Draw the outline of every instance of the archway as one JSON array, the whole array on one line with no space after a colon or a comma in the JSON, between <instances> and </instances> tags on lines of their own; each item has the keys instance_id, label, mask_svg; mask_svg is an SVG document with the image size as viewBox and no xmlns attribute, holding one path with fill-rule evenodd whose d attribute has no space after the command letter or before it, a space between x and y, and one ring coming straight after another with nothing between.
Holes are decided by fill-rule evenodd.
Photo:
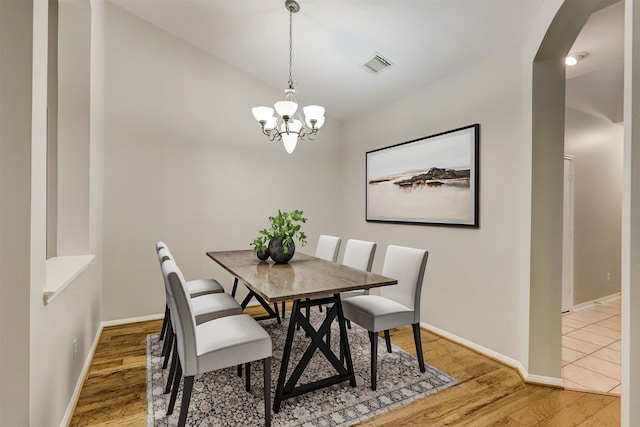
<instances>
[{"instance_id":1,"label":"archway","mask_svg":"<svg viewBox=\"0 0 640 427\"><path fill-rule=\"evenodd\" d=\"M533 375L549 377L560 377L560 318L562 263L562 187L556 184L562 181L564 141L565 73L563 60L589 16L600 4L600 0L566 0L561 6L550 25L535 57L533 65L532 108L532 162L531 239L529 361L528 372ZM622 425L640 425L640 384L629 379L640 377L640 365L631 362L640 352L640 338L636 332L640 332L640 313L630 307L640 307L640 287L636 285L640 277L640 170L632 165L640 163L640 129L635 130L631 118L639 116L640 107L633 107L633 99L640 90L640 78L633 74L633 51L640 51L640 7L633 8L634 0L625 0L625 136L623 207L622 284L623 303L622 342Z\"/></svg>"}]
</instances>

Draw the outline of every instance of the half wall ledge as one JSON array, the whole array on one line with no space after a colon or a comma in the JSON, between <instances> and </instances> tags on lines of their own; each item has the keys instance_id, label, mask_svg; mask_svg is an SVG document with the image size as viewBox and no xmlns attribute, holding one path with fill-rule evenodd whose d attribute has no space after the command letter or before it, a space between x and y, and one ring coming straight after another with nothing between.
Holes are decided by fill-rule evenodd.
<instances>
[{"instance_id":1,"label":"half wall ledge","mask_svg":"<svg viewBox=\"0 0 640 427\"><path fill-rule=\"evenodd\" d=\"M58 295L77 277L92 263L95 258L94 254L87 255L67 256L55 257L51 258L46 261L46 278L45 287L43 293L43 302L45 306Z\"/></svg>"}]
</instances>

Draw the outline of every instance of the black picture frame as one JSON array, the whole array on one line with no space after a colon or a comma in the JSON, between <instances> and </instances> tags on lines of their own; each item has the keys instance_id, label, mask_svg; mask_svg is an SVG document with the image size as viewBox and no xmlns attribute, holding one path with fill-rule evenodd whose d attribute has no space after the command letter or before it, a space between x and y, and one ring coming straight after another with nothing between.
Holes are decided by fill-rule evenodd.
<instances>
[{"instance_id":1,"label":"black picture frame","mask_svg":"<svg viewBox=\"0 0 640 427\"><path fill-rule=\"evenodd\" d=\"M480 124L474 124L463 127L366 152L366 221L479 228L479 164Z\"/></svg>"}]
</instances>

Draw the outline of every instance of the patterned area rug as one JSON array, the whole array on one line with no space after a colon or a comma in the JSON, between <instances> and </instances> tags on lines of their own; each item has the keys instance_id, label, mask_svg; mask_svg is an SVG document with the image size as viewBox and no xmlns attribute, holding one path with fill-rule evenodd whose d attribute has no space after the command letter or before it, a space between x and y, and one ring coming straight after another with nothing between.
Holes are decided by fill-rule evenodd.
<instances>
[{"instance_id":1,"label":"patterned area rug","mask_svg":"<svg viewBox=\"0 0 640 427\"><path fill-rule=\"evenodd\" d=\"M279 413L272 413L272 426L348 426L444 389L457 383L455 379L427 364L425 373L420 372L416 358L395 346L391 354L387 353L383 339L378 344L378 391L370 390L370 345L367 331L354 324L348 334L356 378L357 387L351 387L348 381L283 401ZM237 376L235 367L225 369L195 377L187 424L191 426L256 426L264 424L262 362L253 362L251 376L251 393L246 393L244 386L244 379ZM173 415L165 416L170 394L164 395L163 391L169 369L162 370L162 344L157 333L147 337L147 384L148 426L176 426L180 410L181 394L180 390ZM272 376L272 400L275 391L290 312L281 325L273 319L259 322L272 337L273 345ZM317 350L307 369L299 381L298 385L317 379L316 372L323 376L336 371ZM296 333L289 370L306 348L309 339L302 329ZM317 329L325 315L312 308L312 323ZM334 321L332 332L332 348L337 348L339 333Z\"/></svg>"}]
</instances>

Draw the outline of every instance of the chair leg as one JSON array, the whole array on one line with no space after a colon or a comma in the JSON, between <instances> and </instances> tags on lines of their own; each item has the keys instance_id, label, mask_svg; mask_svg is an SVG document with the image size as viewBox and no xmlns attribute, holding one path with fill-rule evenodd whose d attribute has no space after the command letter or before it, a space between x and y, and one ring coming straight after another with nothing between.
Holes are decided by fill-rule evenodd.
<instances>
[{"instance_id":1,"label":"chair leg","mask_svg":"<svg viewBox=\"0 0 640 427\"><path fill-rule=\"evenodd\" d=\"M351 329L351 324L350 320L346 319L346 324L348 329Z\"/></svg>"},{"instance_id":2,"label":"chair leg","mask_svg":"<svg viewBox=\"0 0 640 427\"><path fill-rule=\"evenodd\" d=\"M174 379L174 383L172 387L170 399L166 414L171 415L175 406L175 404L179 387L180 381L182 377L182 371L181 364L178 364L176 373Z\"/></svg>"},{"instance_id":3,"label":"chair leg","mask_svg":"<svg viewBox=\"0 0 640 427\"><path fill-rule=\"evenodd\" d=\"M242 377L242 373L243 369L241 364L237 365L237 376L241 378Z\"/></svg>"},{"instance_id":4,"label":"chair leg","mask_svg":"<svg viewBox=\"0 0 640 427\"><path fill-rule=\"evenodd\" d=\"M163 340L167 330L167 326L170 318L170 311L168 305L166 305L165 310L165 312L162 326L160 336L160 340Z\"/></svg>"},{"instance_id":5,"label":"chair leg","mask_svg":"<svg viewBox=\"0 0 640 427\"><path fill-rule=\"evenodd\" d=\"M377 351L378 337L377 333L369 331L369 336L371 344L371 389L375 391L377 388Z\"/></svg>"},{"instance_id":6,"label":"chair leg","mask_svg":"<svg viewBox=\"0 0 640 427\"><path fill-rule=\"evenodd\" d=\"M392 353L391 343L390 339L390 335L389 330L385 330L384 333L387 350L388 353Z\"/></svg>"},{"instance_id":7,"label":"chair leg","mask_svg":"<svg viewBox=\"0 0 640 427\"><path fill-rule=\"evenodd\" d=\"M166 369L168 365L168 362L170 358L171 352L175 344L176 339L175 335L172 330L171 330L166 339L166 348L167 350L165 356L164 354L164 359L162 367L162 369Z\"/></svg>"},{"instance_id":8,"label":"chair leg","mask_svg":"<svg viewBox=\"0 0 640 427\"><path fill-rule=\"evenodd\" d=\"M285 319L286 307L286 302L284 301L282 301L282 314L281 318L284 319Z\"/></svg>"},{"instance_id":9,"label":"chair leg","mask_svg":"<svg viewBox=\"0 0 640 427\"><path fill-rule=\"evenodd\" d=\"M265 426L270 427L271 423L271 357L263 359L264 375L264 393L265 415Z\"/></svg>"},{"instance_id":10,"label":"chair leg","mask_svg":"<svg viewBox=\"0 0 640 427\"><path fill-rule=\"evenodd\" d=\"M169 319L168 325L168 329L166 333L165 340L161 354L161 356L162 356L166 357L167 353L168 353L170 344L172 340L173 332L173 327L172 329L171 321Z\"/></svg>"},{"instance_id":11,"label":"chair leg","mask_svg":"<svg viewBox=\"0 0 640 427\"><path fill-rule=\"evenodd\" d=\"M420 370L421 372L425 372L426 370L424 362L423 354L422 350L421 337L420 327L419 323L414 323L416 324L412 324L414 338L415 346L419 364Z\"/></svg>"},{"instance_id":12,"label":"chair leg","mask_svg":"<svg viewBox=\"0 0 640 427\"><path fill-rule=\"evenodd\" d=\"M166 386L165 387L164 394L168 394L171 390L171 385L174 379L174 375L175 375L179 357L178 354L176 345L174 345L173 349L173 353L169 374L167 380Z\"/></svg>"},{"instance_id":13,"label":"chair leg","mask_svg":"<svg viewBox=\"0 0 640 427\"><path fill-rule=\"evenodd\" d=\"M184 382L183 393L180 414L178 422L178 427L185 427L189 408L191 393L193 388L194 376L188 376L190 377L185 377Z\"/></svg>"},{"instance_id":14,"label":"chair leg","mask_svg":"<svg viewBox=\"0 0 640 427\"><path fill-rule=\"evenodd\" d=\"M251 391L250 380L250 362L246 362L248 363L245 363L245 388L247 392L250 392Z\"/></svg>"}]
</instances>

